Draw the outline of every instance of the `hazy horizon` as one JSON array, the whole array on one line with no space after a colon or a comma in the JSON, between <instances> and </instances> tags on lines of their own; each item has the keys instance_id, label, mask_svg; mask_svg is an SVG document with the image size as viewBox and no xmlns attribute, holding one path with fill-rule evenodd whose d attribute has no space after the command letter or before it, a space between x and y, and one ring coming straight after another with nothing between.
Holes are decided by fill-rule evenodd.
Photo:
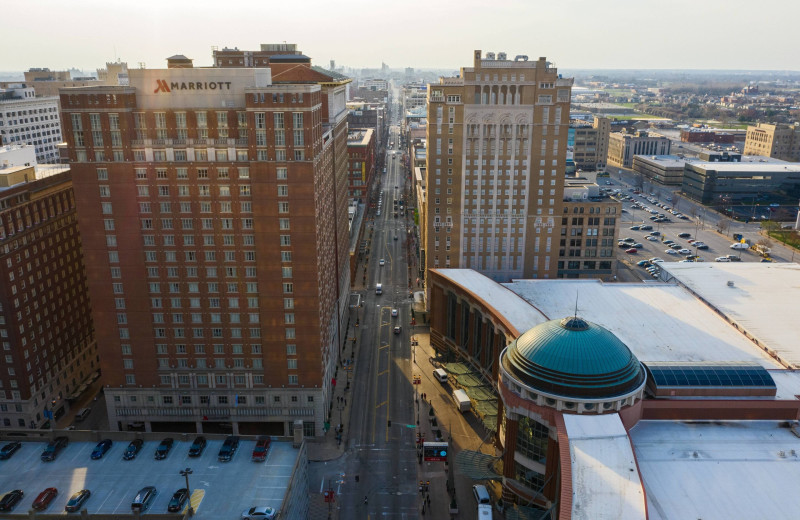
<instances>
[{"instance_id":1,"label":"hazy horizon","mask_svg":"<svg viewBox=\"0 0 800 520\"><path fill-rule=\"evenodd\" d=\"M163 68L169 55L182 54L194 59L195 66L211 66L211 46L258 50L261 43L293 43L317 65L327 67L333 58L338 66L354 68L379 68L382 62L397 70L406 67L433 70L454 70L471 65L473 49L527 55L533 60L543 55L563 70L657 70L798 71L796 23L800 16L800 3L773 0L763 0L756 6L743 0L664 0L657 4L643 4L635 0L617 0L612 3L581 0L542 4L516 0L442 2L414 0L381 5L365 0L300 0L294 3L267 3L245 0L227 9L209 0L161 2L150 0L121 4L98 0L67 4L50 0L10 4L3 9L7 42L25 42L3 56L0 67L11 72L36 68L93 70L119 58L135 68L142 61L149 68Z\"/></svg>"}]
</instances>

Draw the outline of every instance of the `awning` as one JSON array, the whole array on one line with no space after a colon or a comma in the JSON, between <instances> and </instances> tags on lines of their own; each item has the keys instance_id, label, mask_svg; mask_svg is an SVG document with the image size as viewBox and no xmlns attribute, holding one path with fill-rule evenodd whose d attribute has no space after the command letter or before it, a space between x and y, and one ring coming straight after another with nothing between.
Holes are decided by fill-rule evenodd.
<instances>
[{"instance_id":1,"label":"awning","mask_svg":"<svg viewBox=\"0 0 800 520\"><path fill-rule=\"evenodd\" d=\"M500 457L490 455L470 450L462 450L456 454L454 462L454 469L456 472L474 480L501 480L503 476L496 472L494 467L496 462L500 460Z\"/></svg>"}]
</instances>

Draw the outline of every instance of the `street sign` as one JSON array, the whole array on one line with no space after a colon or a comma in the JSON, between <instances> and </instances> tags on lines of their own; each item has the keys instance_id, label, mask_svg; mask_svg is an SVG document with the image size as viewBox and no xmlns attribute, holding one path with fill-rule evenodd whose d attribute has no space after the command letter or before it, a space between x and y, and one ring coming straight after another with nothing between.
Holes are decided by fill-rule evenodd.
<instances>
[{"instance_id":1,"label":"street sign","mask_svg":"<svg viewBox=\"0 0 800 520\"><path fill-rule=\"evenodd\" d=\"M419 375L414 375L413 378L413 384L418 385L416 384L421 384L421 376Z\"/></svg>"},{"instance_id":2,"label":"street sign","mask_svg":"<svg viewBox=\"0 0 800 520\"><path fill-rule=\"evenodd\" d=\"M425 461L447 461L448 453L448 443L444 442L423 442L423 456Z\"/></svg>"},{"instance_id":3,"label":"street sign","mask_svg":"<svg viewBox=\"0 0 800 520\"><path fill-rule=\"evenodd\" d=\"M326 503L330 503L335 502L335 494L334 490L331 489L329 490L324 491L324 500Z\"/></svg>"}]
</instances>

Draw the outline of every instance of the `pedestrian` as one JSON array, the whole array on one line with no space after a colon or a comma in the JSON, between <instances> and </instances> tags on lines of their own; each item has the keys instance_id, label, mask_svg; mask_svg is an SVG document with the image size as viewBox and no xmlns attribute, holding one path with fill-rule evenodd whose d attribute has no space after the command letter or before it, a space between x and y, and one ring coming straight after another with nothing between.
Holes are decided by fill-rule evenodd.
<instances>
[{"instance_id":1,"label":"pedestrian","mask_svg":"<svg viewBox=\"0 0 800 520\"><path fill-rule=\"evenodd\" d=\"M368 504L368 496L365 495L364 500L364 504Z\"/></svg>"},{"instance_id":2,"label":"pedestrian","mask_svg":"<svg viewBox=\"0 0 800 520\"><path fill-rule=\"evenodd\" d=\"M347 401L345 397L344 401L344 405L347 406Z\"/></svg>"},{"instance_id":3,"label":"pedestrian","mask_svg":"<svg viewBox=\"0 0 800 520\"><path fill-rule=\"evenodd\" d=\"M431 502L430 495L427 495L426 501L427 501L428 506L430 506Z\"/></svg>"}]
</instances>

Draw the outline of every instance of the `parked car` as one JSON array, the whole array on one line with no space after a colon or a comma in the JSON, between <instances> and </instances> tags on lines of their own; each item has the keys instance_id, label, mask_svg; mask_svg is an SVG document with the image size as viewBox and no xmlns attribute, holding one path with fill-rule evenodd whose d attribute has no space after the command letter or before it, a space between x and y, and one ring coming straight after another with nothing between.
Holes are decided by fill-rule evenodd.
<instances>
[{"instance_id":1,"label":"parked car","mask_svg":"<svg viewBox=\"0 0 800 520\"><path fill-rule=\"evenodd\" d=\"M671 248L671 246L676 243L672 240L669 239L665 240L662 242L666 245L669 245Z\"/></svg>"},{"instance_id":2,"label":"parked car","mask_svg":"<svg viewBox=\"0 0 800 520\"><path fill-rule=\"evenodd\" d=\"M185 488L181 488L176 491L172 496L168 505L168 512L177 512L181 511L185 503L189 496L188 490Z\"/></svg>"},{"instance_id":3,"label":"parked car","mask_svg":"<svg viewBox=\"0 0 800 520\"><path fill-rule=\"evenodd\" d=\"M683 255L690 255L691 253L691 251L689 249L683 248L677 251Z\"/></svg>"},{"instance_id":4,"label":"parked car","mask_svg":"<svg viewBox=\"0 0 800 520\"><path fill-rule=\"evenodd\" d=\"M666 254L671 255L676 255L678 254L677 251L676 251L672 249L666 249L665 252Z\"/></svg>"},{"instance_id":5,"label":"parked car","mask_svg":"<svg viewBox=\"0 0 800 520\"><path fill-rule=\"evenodd\" d=\"M261 437L257 440L251 456L251 460L255 462L265 462L267 454L271 441L269 437Z\"/></svg>"},{"instance_id":6,"label":"parked car","mask_svg":"<svg viewBox=\"0 0 800 520\"><path fill-rule=\"evenodd\" d=\"M244 511L241 517L242 520L272 520L277 517L277 512L274 508L266 506L256 506Z\"/></svg>"},{"instance_id":7,"label":"parked car","mask_svg":"<svg viewBox=\"0 0 800 520\"><path fill-rule=\"evenodd\" d=\"M111 448L112 444L112 440L108 439L105 439L98 443L92 452L91 457L92 460L97 460L101 459L106 452Z\"/></svg>"},{"instance_id":8,"label":"parked car","mask_svg":"<svg viewBox=\"0 0 800 520\"><path fill-rule=\"evenodd\" d=\"M640 226L640 230L645 231L649 231L653 229L654 228L650 225L642 225L644 226Z\"/></svg>"},{"instance_id":9,"label":"parked car","mask_svg":"<svg viewBox=\"0 0 800 520\"><path fill-rule=\"evenodd\" d=\"M639 251L635 248L631 247L631 248L625 250L626 253L630 254L634 254L638 252Z\"/></svg>"},{"instance_id":10,"label":"parked car","mask_svg":"<svg viewBox=\"0 0 800 520\"><path fill-rule=\"evenodd\" d=\"M731 249L740 250L744 250L749 249L750 245L746 243L736 242L738 243L734 243L729 246Z\"/></svg>"},{"instance_id":11,"label":"parked car","mask_svg":"<svg viewBox=\"0 0 800 520\"><path fill-rule=\"evenodd\" d=\"M131 460L135 458L141 449L143 445L143 441L140 439L135 439L129 443L125 450L123 454L123 460Z\"/></svg>"},{"instance_id":12,"label":"parked car","mask_svg":"<svg viewBox=\"0 0 800 520\"><path fill-rule=\"evenodd\" d=\"M65 448L68 444L68 437L58 437L46 445L45 449L41 455L41 460L47 462L53 461L57 456L59 452Z\"/></svg>"},{"instance_id":13,"label":"parked car","mask_svg":"<svg viewBox=\"0 0 800 520\"><path fill-rule=\"evenodd\" d=\"M741 261L741 258L739 256L735 255L727 255L727 258L732 262L736 262Z\"/></svg>"},{"instance_id":14,"label":"parked car","mask_svg":"<svg viewBox=\"0 0 800 520\"><path fill-rule=\"evenodd\" d=\"M148 509L158 493L156 487L152 486L147 486L139 490L139 491L131 503L131 508L132 512L143 512Z\"/></svg>"},{"instance_id":15,"label":"parked car","mask_svg":"<svg viewBox=\"0 0 800 520\"><path fill-rule=\"evenodd\" d=\"M194 440L190 448L188 453L189 457L199 457L205 449L207 442L206 438L202 436L197 436Z\"/></svg>"},{"instance_id":16,"label":"parked car","mask_svg":"<svg viewBox=\"0 0 800 520\"><path fill-rule=\"evenodd\" d=\"M41 511L46 509L50 504L53 499L58 495L58 491L56 487L47 488L40 493L34 501L31 507L34 509Z\"/></svg>"},{"instance_id":17,"label":"parked car","mask_svg":"<svg viewBox=\"0 0 800 520\"><path fill-rule=\"evenodd\" d=\"M635 225L628 228L631 230L637 231L640 230L640 226L639 225Z\"/></svg>"},{"instance_id":18,"label":"parked car","mask_svg":"<svg viewBox=\"0 0 800 520\"><path fill-rule=\"evenodd\" d=\"M228 436L224 442L218 453L218 460L221 462L227 462L231 460L238 448L239 442L239 437L233 436Z\"/></svg>"},{"instance_id":19,"label":"parked car","mask_svg":"<svg viewBox=\"0 0 800 520\"><path fill-rule=\"evenodd\" d=\"M654 257L649 259L650 262L655 264L656 263L662 263L665 261L659 257Z\"/></svg>"},{"instance_id":20,"label":"parked car","mask_svg":"<svg viewBox=\"0 0 800 520\"><path fill-rule=\"evenodd\" d=\"M632 246L633 248L640 249L644 248L644 245L641 243L634 243Z\"/></svg>"},{"instance_id":21,"label":"parked car","mask_svg":"<svg viewBox=\"0 0 800 520\"><path fill-rule=\"evenodd\" d=\"M16 489L18 490L13 490L5 494L5 495L0 502L0 511L12 511L17 504L21 501L24 496L23 490Z\"/></svg>"},{"instance_id":22,"label":"parked car","mask_svg":"<svg viewBox=\"0 0 800 520\"><path fill-rule=\"evenodd\" d=\"M729 262L732 260L728 257L726 256L716 257L715 260L717 262Z\"/></svg>"},{"instance_id":23,"label":"parked car","mask_svg":"<svg viewBox=\"0 0 800 520\"><path fill-rule=\"evenodd\" d=\"M690 238L691 236L691 234L687 232L683 232L676 235L680 238Z\"/></svg>"},{"instance_id":24,"label":"parked car","mask_svg":"<svg viewBox=\"0 0 800 520\"><path fill-rule=\"evenodd\" d=\"M162 460L166 458L172 447L174 442L174 438L166 438L161 441L156 450L154 456L155 460Z\"/></svg>"},{"instance_id":25,"label":"parked car","mask_svg":"<svg viewBox=\"0 0 800 520\"><path fill-rule=\"evenodd\" d=\"M84 489L77 492L71 496L65 507L65 512L75 512L79 510L89 498L91 495L91 491L87 489Z\"/></svg>"},{"instance_id":26,"label":"parked car","mask_svg":"<svg viewBox=\"0 0 800 520\"><path fill-rule=\"evenodd\" d=\"M11 442L4 445L0 451L0 460L6 460L10 458L13 454L21 448L21 442Z\"/></svg>"}]
</instances>

